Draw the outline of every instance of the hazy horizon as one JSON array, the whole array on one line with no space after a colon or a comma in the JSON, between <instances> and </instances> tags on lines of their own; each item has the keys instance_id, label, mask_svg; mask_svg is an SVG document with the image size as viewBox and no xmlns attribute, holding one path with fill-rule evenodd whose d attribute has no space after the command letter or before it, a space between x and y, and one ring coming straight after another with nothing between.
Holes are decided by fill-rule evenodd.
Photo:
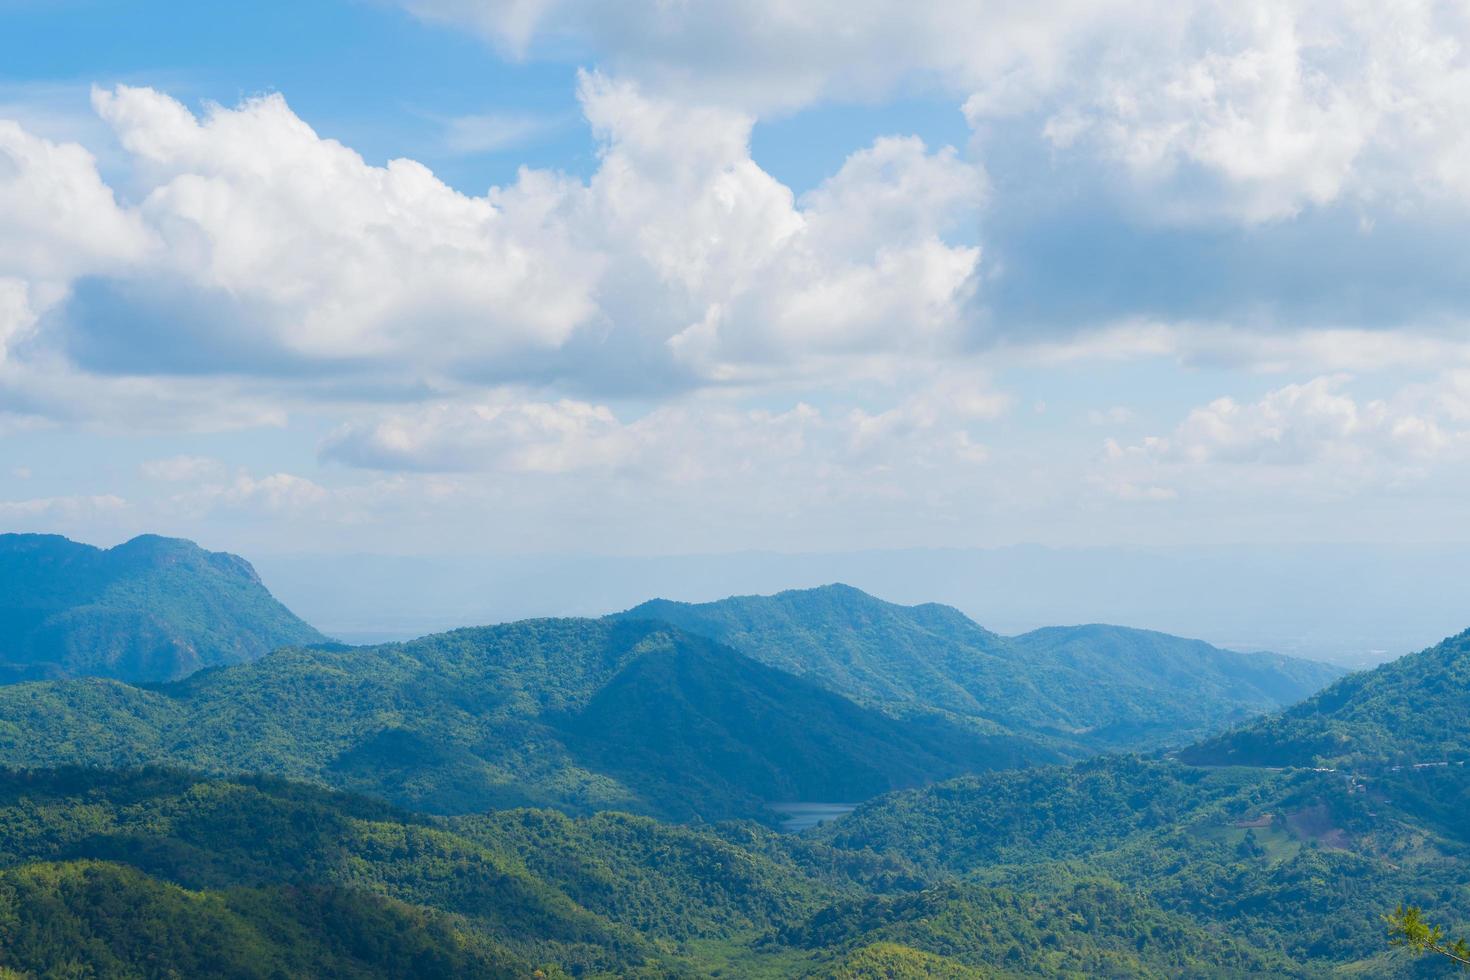
<instances>
[{"instance_id":1,"label":"hazy horizon","mask_svg":"<svg viewBox=\"0 0 1470 980\"><path fill-rule=\"evenodd\" d=\"M718 555L486 555L262 554L250 558L270 588L292 609L325 632L349 642L393 641L453 628L549 616L600 616L655 598L702 603L734 595L771 593L841 582L902 605L936 602L954 606L985 627L1008 636L1047 626L1109 623L1202 639L1227 649L1270 651L1361 668L1414 652L1470 627L1456 583L1470 578L1470 553L1456 546L1380 546L1358 545L1196 549L1061 549L1024 545L992 549L901 549L830 553L747 552Z\"/></svg>"}]
</instances>

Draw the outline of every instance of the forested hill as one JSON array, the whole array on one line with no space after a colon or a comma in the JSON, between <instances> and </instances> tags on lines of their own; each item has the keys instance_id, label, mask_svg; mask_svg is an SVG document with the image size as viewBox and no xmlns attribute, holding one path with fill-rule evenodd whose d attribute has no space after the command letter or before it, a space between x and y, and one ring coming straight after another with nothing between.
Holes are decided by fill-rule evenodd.
<instances>
[{"instance_id":1,"label":"forested hill","mask_svg":"<svg viewBox=\"0 0 1470 980\"><path fill-rule=\"evenodd\" d=\"M1192 746L1181 753L1184 760L1200 764L1239 764L1273 766L1316 766L1377 769L1392 766L1429 765L1470 761L1470 634L1470 630L1445 640L1434 647L1345 678L1282 713Z\"/></svg>"},{"instance_id":2,"label":"forested hill","mask_svg":"<svg viewBox=\"0 0 1470 980\"><path fill-rule=\"evenodd\" d=\"M160 681L180 678L204 667L252 660L282 645L319 643L325 638L274 599L246 560L230 554L209 552L188 541L145 535L105 551L55 535L0 534L0 683L51 677L100 676L135 681Z\"/></svg>"},{"instance_id":3,"label":"forested hill","mask_svg":"<svg viewBox=\"0 0 1470 980\"><path fill-rule=\"evenodd\" d=\"M176 772L71 772L0 772L0 967L32 976L456 978L802 978L834 980L923 977L1068 977L1294 976L1302 973L1280 954L1208 929L1107 881L1075 881L1043 895L922 872L906 859L840 849L748 824L674 826L619 813L576 818L545 810L512 810L444 820L411 816L370 801L274 780L217 780Z\"/></svg>"},{"instance_id":4,"label":"forested hill","mask_svg":"<svg viewBox=\"0 0 1470 980\"><path fill-rule=\"evenodd\" d=\"M1151 631L1101 625L1048 629L1008 638L984 629L953 608L936 604L905 606L885 602L849 586L833 585L766 596L744 596L697 605L656 599L617 615L631 619L658 619L723 642L760 661L809 678L840 693L900 714L933 709L993 723L1012 731L1066 740L1082 751L1176 745L1307 696L1344 673L1338 667L1271 654L1239 653Z\"/></svg>"},{"instance_id":5,"label":"forested hill","mask_svg":"<svg viewBox=\"0 0 1470 980\"><path fill-rule=\"evenodd\" d=\"M181 682L146 689L86 678L0 688L0 764L28 766L174 764L215 772L261 771L369 793L411 808L450 813L520 805L556 806L576 812L617 808L677 818L761 814L764 802L851 801L969 771L1053 761L1053 752L1020 738L987 735L937 718L907 724L663 623L566 619L533 621L457 631L379 647L283 649L254 662L200 672Z\"/></svg>"},{"instance_id":6,"label":"forested hill","mask_svg":"<svg viewBox=\"0 0 1470 980\"><path fill-rule=\"evenodd\" d=\"M1275 951L1296 964L1260 974L1274 976L1430 977L1455 975L1445 965L1387 949L1382 916L1402 902L1431 908L1453 936L1470 931L1465 902L1470 852L1470 771L1460 766L1391 770L1370 776L1334 772L1237 767L1202 768L1125 756L1101 756L1075 765L970 776L876 799L812 833L809 839L839 849L912 862L921 870L1029 893L1055 895L1112 881L1135 901L1184 917L1214 937L1229 936L1258 951ZM1186 970L1180 976L1257 976L1238 967Z\"/></svg>"}]
</instances>

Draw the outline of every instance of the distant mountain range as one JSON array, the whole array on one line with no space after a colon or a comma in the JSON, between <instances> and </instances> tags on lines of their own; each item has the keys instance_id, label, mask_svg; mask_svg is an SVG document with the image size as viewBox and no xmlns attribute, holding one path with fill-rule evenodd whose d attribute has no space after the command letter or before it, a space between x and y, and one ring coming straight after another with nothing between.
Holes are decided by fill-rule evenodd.
<instances>
[{"instance_id":1,"label":"distant mountain range","mask_svg":"<svg viewBox=\"0 0 1470 980\"><path fill-rule=\"evenodd\" d=\"M160 681L180 678L205 667L249 661L283 645L318 643L326 639L274 599L246 560L233 555L208 552L188 541L145 535L106 551L54 535L0 534L0 682L76 676L112 677L132 681Z\"/></svg>"},{"instance_id":2,"label":"distant mountain range","mask_svg":"<svg viewBox=\"0 0 1470 980\"><path fill-rule=\"evenodd\" d=\"M365 648L287 648L248 664L202 671L183 681L144 689L107 680L83 679L0 688L0 763L24 766L174 764L215 772L256 771L303 778L378 796L415 809L461 813L513 805L547 805L579 812L614 808L677 817L756 814L767 800L853 801L964 772L1047 760L1045 752L1012 737L988 735L940 720L909 725L666 624L642 621L540 620L440 634L404 644Z\"/></svg>"},{"instance_id":3,"label":"distant mountain range","mask_svg":"<svg viewBox=\"0 0 1470 980\"><path fill-rule=\"evenodd\" d=\"M1149 749L1178 744L1302 699L1343 674L1342 668L1268 653L1238 653L1156 632L1098 625L1043 629L1010 638L991 633L952 608L935 604L900 607L847 586L834 585L821 588L735 598L695 605L654 599L618 615L631 619L657 619L720 641L762 662L812 680L848 697L906 716L932 711L988 722L1013 733L1039 739L1077 755L1108 749Z\"/></svg>"},{"instance_id":4,"label":"distant mountain range","mask_svg":"<svg viewBox=\"0 0 1470 980\"><path fill-rule=\"evenodd\" d=\"M0 689L0 763L24 766L173 764L214 772L266 772L364 792L416 809L453 814L517 805L555 806L576 813L616 808L674 818L761 815L768 802L850 802L964 773L1054 763L1116 747L1159 749L1279 706L1337 676L1336 668L1269 655L1229 653L1199 642L1115 627L1083 627L1000 638L944 605L896 606L843 585L693 606L656 601L606 619L539 620L438 634L406 643L354 648L330 644L274 601L243 560L163 538L142 538L106 552L51 537L11 536L9 637L0 634L18 675L94 673L115 680L79 679ZM43 660L37 637L51 637L63 652Z\"/></svg>"}]
</instances>

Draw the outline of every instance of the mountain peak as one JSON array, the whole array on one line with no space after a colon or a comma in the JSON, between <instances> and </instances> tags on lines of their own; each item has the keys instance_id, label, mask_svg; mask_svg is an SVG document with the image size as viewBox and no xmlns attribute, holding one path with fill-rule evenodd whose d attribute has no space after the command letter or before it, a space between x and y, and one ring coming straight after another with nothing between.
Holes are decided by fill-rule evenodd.
<instances>
[{"instance_id":1,"label":"mountain peak","mask_svg":"<svg viewBox=\"0 0 1470 980\"><path fill-rule=\"evenodd\" d=\"M146 533L107 550L54 535L0 535L0 682L62 676L101 676L133 681L154 681L179 678L203 667L252 659L284 645L321 642L324 638L271 596L248 561L232 554L207 551L189 540Z\"/></svg>"}]
</instances>

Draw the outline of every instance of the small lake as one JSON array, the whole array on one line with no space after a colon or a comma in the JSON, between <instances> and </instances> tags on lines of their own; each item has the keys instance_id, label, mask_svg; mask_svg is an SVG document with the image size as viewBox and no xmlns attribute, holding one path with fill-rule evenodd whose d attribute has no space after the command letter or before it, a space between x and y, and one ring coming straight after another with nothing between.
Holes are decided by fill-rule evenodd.
<instances>
[{"instance_id":1,"label":"small lake","mask_svg":"<svg viewBox=\"0 0 1470 980\"><path fill-rule=\"evenodd\" d=\"M800 802L793 803L767 804L767 808L782 816L780 829L785 832L795 833L806 830L849 813L856 808L855 804Z\"/></svg>"}]
</instances>

